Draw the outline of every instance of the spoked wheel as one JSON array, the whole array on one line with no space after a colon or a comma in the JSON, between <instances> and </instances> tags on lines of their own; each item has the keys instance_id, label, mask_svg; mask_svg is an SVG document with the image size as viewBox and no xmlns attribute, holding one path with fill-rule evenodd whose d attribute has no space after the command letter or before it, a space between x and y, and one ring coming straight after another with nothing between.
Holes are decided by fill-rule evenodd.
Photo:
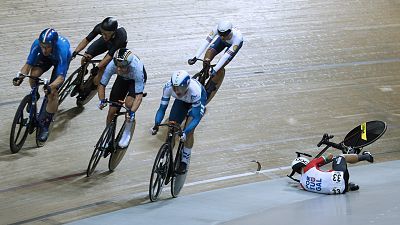
<instances>
[{"instance_id":1,"label":"spoked wheel","mask_svg":"<svg viewBox=\"0 0 400 225\"><path fill-rule=\"evenodd\" d=\"M110 142L112 138L113 127L113 123L111 123L107 125L107 126L104 130L97 143L94 150L88 165L87 172L86 172L88 177L93 173L99 161L103 155Z\"/></svg>"},{"instance_id":2,"label":"spoked wheel","mask_svg":"<svg viewBox=\"0 0 400 225\"><path fill-rule=\"evenodd\" d=\"M10 138L10 149L12 153L17 153L22 147L23 146L28 134L29 127L31 123L31 121L29 121L29 115L30 114L25 111L26 108L30 109L31 107L31 97L32 96L28 95L24 97L19 106L14 117L11 129Z\"/></svg>"},{"instance_id":3,"label":"spoked wheel","mask_svg":"<svg viewBox=\"0 0 400 225\"><path fill-rule=\"evenodd\" d=\"M149 196L151 201L153 202L157 200L162 191L164 183L169 171L170 163L170 156L171 152L169 149L169 145L165 142L161 147L156 157L155 161L153 165L152 172L150 180L149 189Z\"/></svg>"},{"instance_id":4,"label":"spoked wheel","mask_svg":"<svg viewBox=\"0 0 400 225\"><path fill-rule=\"evenodd\" d=\"M79 73L81 69L81 67L79 68L73 72L63 84L59 90L59 104L58 102L59 106L71 92L76 86L76 85L78 82L75 78Z\"/></svg>"},{"instance_id":5,"label":"spoked wheel","mask_svg":"<svg viewBox=\"0 0 400 225\"><path fill-rule=\"evenodd\" d=\"M188 171L189 167L189 165L188 165L186 173L182 174L173 174L171 184L171 195L175 198L178 196L181 190L184 185ZM180 150L177 152L174 165L175 171L178 168L181 161L182 155L182 151L183 145L184 144L180 143L179 148Z\"/></svg>"}]
</instances>

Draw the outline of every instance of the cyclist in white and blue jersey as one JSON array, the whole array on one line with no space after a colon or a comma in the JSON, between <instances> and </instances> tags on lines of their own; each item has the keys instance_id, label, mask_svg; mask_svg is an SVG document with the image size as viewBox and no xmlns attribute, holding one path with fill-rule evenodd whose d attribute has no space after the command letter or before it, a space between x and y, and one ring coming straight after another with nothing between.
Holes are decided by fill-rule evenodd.
<instances>
[{"instance_id":1,"label":"cyclist in white and blue jersey","mask_svg":"<svg viewBox=\"0 0 400 225\"><path fill-rule=\"evenodd\" d=\"M144 65L138 57L130 50L126 48L120 48L115 53L113 57L113 61L110 62L105 69L98 87L98 96L100 101L99 108L102 109L106 106L105 89L113 74L117 74L117 77L113 85L110 95L110 100L116 102L125 101L125 106L131 109L131 113L126 116L126 125L122 136L118 144L121 148L126 148L129 142L131 131L133 132L135 125L135 114L139 107L142 101L144 88L147 78L146 70L145 70ZM110 105L107 117L107 125L111 122L114 115L120 108L114 105Z\"/></svg>"},{"instance_id":2,"label":"cyclist in white and blue jersey","mask_svg":"<svg viewBox=\"0 0 400 225\"><path fill-rule=\"evenodd\" d=\"M175 99L175 100L171 109L169 117L169 121L175 121L180 125L188 114L188 123L183 132L183 134L180 139L185 142L183 150L183 157L177 172L179 174L183 174L186 172L189 162L194 140L193 134L195 129L204 115L207 96L205 89L197 80L191 79L189 74L183 70L179 70L174 73L169 81L164 85L160 106L155 117L155 125L152 129L152 135L156 134L158 130L158 125L162 122L171 97L172 95Z\"/></svg>"}]
</instances>

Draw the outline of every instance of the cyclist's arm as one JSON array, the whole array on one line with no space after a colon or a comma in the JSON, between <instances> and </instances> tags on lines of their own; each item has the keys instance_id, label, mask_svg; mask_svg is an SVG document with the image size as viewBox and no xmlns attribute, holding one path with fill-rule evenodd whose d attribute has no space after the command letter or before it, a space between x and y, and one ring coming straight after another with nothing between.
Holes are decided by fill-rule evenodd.
<instances>
[{"instance_id":1,"label":"cyclist's arm","mask_svg":"<svg viewBox=\"0 0 400 225\"><path fill-rule=\"evenodd\" d=\"M28 75L32 68L32 66L26 63L21 69L20 72L21 73L25 75Z\"/></svg>"},{"instance_id":2,"label":"cyclist's arm","mask_svg":"<svg viewBox=\"0 0 400 225\"><path fill-rule=\"evenodd\" d=\"M143 94L142 93L140 94L136 94L131 108L131 111L136 112L140 105L142 101Z\"/></svg>"},{"instance_id":3,"label":"cyclist's arm","mask_svg":"<svg viewBox=\"0 0 400 225\"><path fill-rule=\"evenodd\" d=\"M99 85L98 86L98 94L99 100L101 100L105 99L105 86L101 84Z\"/></svg>"},{"instance_id":4,"label":"cyclist's arm","mask_svg":"<svg viewBox=\"0 0 400 225\"><path fill-rule=\"evenodd\" d=\"M157 111L155 119L155 124L157 125L161 123L164 117L166 109L167 109L169 103L170 97L172 94L172 86L170 82L168 82L164 87L163 92L163 96L162 96L159 108Z\"/></svg>"},{"instance_id":5,"label":"cyclist's arm","mask_svg":"<svg viewBox=\"0 0 400 225\"><path fill-rule=\"evenodd\" d=\"M98 86L98 94L99 100L105 99L105 88L109 82L110 79L113 74L116 74L116 68L113 62L112 62L108 64L103 74L102 74L100 83Z\"/></svg>"},{"instance_id":6,"label":"cyclist's arm","mask_svg":"<svg viewBox=\"0 0 400 225\"><path fill-rule=\"evenodd\" d=\"M214 69L217 73L219 70L220 69L225 67L233 58L236 55L240 48L238 44L237 43L233 43L231 47L227 50L218 62L216 66L215 65Z\"/></svg>"},{"instance_id":7,"label":"cyclist's arm","mask_svg":"<svg viewBox=\"0 0 400 225\"><path fill-rule=\"evenodd\" d=\"M86 37L78 44L78 45L74 51L74 52L78 53L84 49L89 43L89 42Z\"/></svg>"},{"instance_id":8,"label":"cyclist's arm","mask_svg":"<svg viewBox=\"0 0 400 225\"><path fill-rule=\"evenodd\" d=\"M200 58L201 55L206 49L212 41L217 34L217 27L215 27L209 34L206 38L206 39L202 41L202 43L200 47L197 51L195 56L197 57L195 58Z\"/></svg>"},{"instance_id":9,"label":"cyclist's arm","mask_svg":"<svg viewBox=\"0 0 400 225\"><path fill-rule=\"evenodd\" d=\"M190 116L192 116L192 120L191 121L186 127L183 131L186 135L187 135L194 130L199 123L204 113L204 105L202 105L200 101L193 104L192 109Z\"/></svg>"},{"instance_id":10,"label":"cyclist's arm","mask_svg":"<svg viewBox=\"0 0 400 225\"><path fill-rule=\"evenodd\" d=\"M106 54L104 58L99 62L98 66L100 71L103 70L104 73L104 70L109 63L111 62L112 58L113 57L108 54Z\"/></svg>"}]
</instances>

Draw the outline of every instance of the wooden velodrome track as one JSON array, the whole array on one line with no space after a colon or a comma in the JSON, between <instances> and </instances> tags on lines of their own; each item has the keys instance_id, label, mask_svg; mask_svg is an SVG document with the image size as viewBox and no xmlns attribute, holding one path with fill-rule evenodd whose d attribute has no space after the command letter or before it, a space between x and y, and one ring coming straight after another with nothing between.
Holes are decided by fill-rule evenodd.
<instances>
[{"instance_id":1,"label":"wooden velodrome track","mask_svg":"<svg viewBox=\"0 0 400 225\"><path fill-rule=\"evenodd\" d=\"M193 74L200 69L200 65L189 66L186 62L194 53L211 28L221 19L228 19L243 32L245 40L243 48L227 68L227 73L221 89L209 106L206 114L197 129L189 176L182 195L284 176L289 170L273 169L288 166L294 156L294 150L315 154L318 150L316 144L325 132L336 135L335 141L339 142L347 132L362 122L370 120L382 120L388 123L388 130L380 140L367 148L374 153L377 162L400 159L400 3L396 1L329 1L307 0L276 1L264 0L240 1L161 1L129 0L111 1L59 1L26 0L18 1L2 0L0 10L0 69L0 224L58 224L148 202L147 193L151 167L157 151L162 142L162 135L150 136L148 130L152 125L161 95L162 87L174 70L184 69ZM94 175L88 178L84 175L93 147L105 125L106 112L96 109L97 97L83 108L76 108L74 98L69 98L61 105L49 140L43 148L35 148L33 136L29 136L23 150L13 156L9 149L10 126L17 106L29 89L26 81L19 87L12 86L11 79L24 63L31 44L43 28L51 26L69 39L73 49L97 22L110 15L115 16L128 33L129 46L144 62L148 73L147 94L137 114L137 124L134 138L124 159L114 173L108 173L106 160L101 161ZM253 160L261 162L264 173L253 173L257 167ZM78 66L78 59L70 65L70 72ZM161 197L170 198L169 192L165 192Z\"/></svg>"}]
</instances>

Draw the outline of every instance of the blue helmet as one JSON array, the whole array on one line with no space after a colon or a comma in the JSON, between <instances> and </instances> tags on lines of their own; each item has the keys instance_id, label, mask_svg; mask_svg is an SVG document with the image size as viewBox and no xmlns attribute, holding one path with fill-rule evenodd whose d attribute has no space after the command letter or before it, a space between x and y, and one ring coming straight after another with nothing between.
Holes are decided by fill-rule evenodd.
<instances>
[{"instance_id":1,"label":"blue helmet","mask_svg":"<svg viewBox=\"0 0 400 225\"><path fill-rule=\"evenodd\" d=\"M51 44L52 48L57 42L58 38L58 33L52 28L46 28L48 29L43 30L39 36L38 40L39 40L40 43L45 44Z\"/></svg>"}]
</instances>

